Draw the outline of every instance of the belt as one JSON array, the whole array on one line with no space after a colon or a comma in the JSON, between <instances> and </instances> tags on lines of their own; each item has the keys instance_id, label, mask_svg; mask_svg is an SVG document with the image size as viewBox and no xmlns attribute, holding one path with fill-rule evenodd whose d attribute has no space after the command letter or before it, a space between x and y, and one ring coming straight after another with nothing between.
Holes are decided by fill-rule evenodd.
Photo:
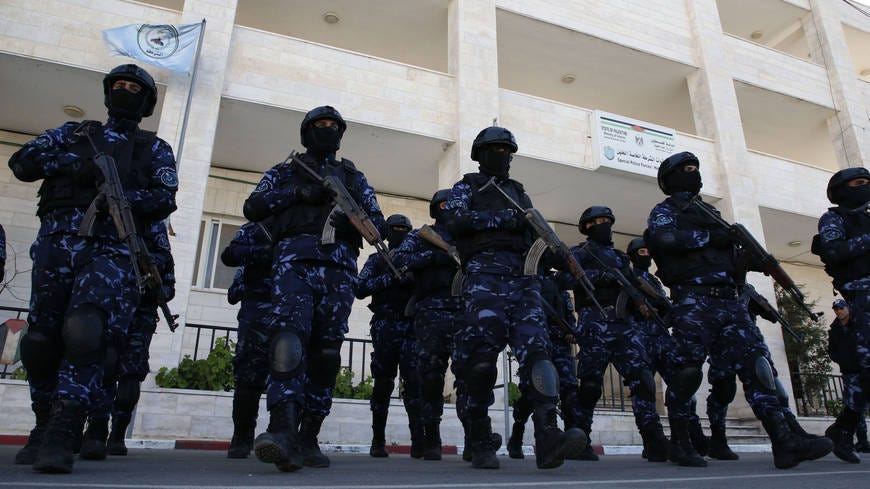
<instances>
[{"instance_id":1,"label":"belt","mask_svg":"<svg viewBox=\"0 0 870 489\"><path fill-rule=\"evenodd\" d=\"M675 292L679 295L687 293L691 293L722 299L736 299L739 295L737 288L738 287L725 285L712 285L708 286L702 285L684 285L674 287Z\"/></svg>"}]
</instances>

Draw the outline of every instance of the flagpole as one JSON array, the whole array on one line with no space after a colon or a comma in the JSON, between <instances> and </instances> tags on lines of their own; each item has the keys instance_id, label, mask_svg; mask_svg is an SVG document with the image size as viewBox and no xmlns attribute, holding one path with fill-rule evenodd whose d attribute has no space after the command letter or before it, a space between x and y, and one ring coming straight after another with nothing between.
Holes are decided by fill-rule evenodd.
<instances>
[{"instance_id":1,"label":"flagpole","mask_svg":"<svg viewBox=\"0 0 870 489\"><path fill-rule=\"evenodd\" d=\"M188 93L183 118L181 130L175 155L176 163L176 170L180 167L181 158L183 150L189 114L192 98L192 93L194 88L201 49L205 33L206 19L203 17L201 24L202 24L195 54L194 63L192 70Z\"/></svg>"}]
</instances>

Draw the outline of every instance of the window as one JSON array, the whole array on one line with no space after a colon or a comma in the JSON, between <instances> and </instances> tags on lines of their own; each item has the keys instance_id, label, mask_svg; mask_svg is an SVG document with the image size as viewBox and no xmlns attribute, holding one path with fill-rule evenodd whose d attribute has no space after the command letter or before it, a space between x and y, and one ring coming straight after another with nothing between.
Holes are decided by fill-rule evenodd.
<instances>
[{"instance_id":1,"label":"window","mask_svg":"<svg viewBox=\"0 0 870 489\"><path fill-rule=\"evenodd\" d=\"M243 222L215 217L204 219L201 225L199 237L200 249L196 259L193 282L195 287L210 289L227 289L231 286L236 269L224 265L220 259L220 255L232 239L236 232L240 229Z\"/></svg>"}]
</instances>

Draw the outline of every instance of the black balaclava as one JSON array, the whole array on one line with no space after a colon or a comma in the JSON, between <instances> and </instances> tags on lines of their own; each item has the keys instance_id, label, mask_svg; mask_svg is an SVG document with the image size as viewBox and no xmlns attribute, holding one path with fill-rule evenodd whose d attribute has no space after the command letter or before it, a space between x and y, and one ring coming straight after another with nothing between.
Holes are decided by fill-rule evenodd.
<instances>
[{"instance_id":1,"label":"black balaclava","mask_svg":"<svg viewBox=\"0 0 870 489\"><path fill-rule=\"evenodd\" d=\"M630 257L635 268L644 271L648 271L651 266L652 262L652 257L648 255L644 256L640 255L635 252Z\"/></svg>"},{"instance_id":2,"label":"black balaclava","mask_svg":"<svg viewBox=\"0 0 870 489\"><path fill-rule=\"evenodd\" d=\"M586 235L592 240L599 244L607 246L612 245L612 224L614 223L608 221L603 223L593 225L586 229Z\"/></svg>"},{"instance_id":3,"label":"black balaclava","mask_svg":"<svg viewBox=\"0 0 870 489\"><path fill-rule=\"evenodd\" d=\"M849 187L846 183L838 187L831 192L835 202L844 208L851 209L857 208L870 201L870 184L853 187Z\"/></svg>"},{"instance_id":4,"label":"black balaclava","mask_svg":"<svg viewBox=\"0 0 870 489\"><path fill-rule=\"evenodd\" d=\"M682 192L689 192L697 195L702 187L702 179L699 171L688 172L684 171L682 166L675 171L669 174L665 179L666 185L671 194Z\"/></svg>"},{"instance_id":5,"label":"black balaclava","mask_svg":"<svg viewBox=\"0 0 870 489\"><path fill-rule=\"evenodd\" d=\"M337 152L340 146L340 142L342 137L342 132L338 126L326 127L317 127L312 124L307 128L307 135L306 140L308 143L307 149L312 153L316 155L323 156Z\"/></svg>"},{"instance_id":6,"label":"black balaclava","mask_svg":"<svg viewBox=\"0 0 870 489\"><path fill-rule=\"evenodd\" d=\"M406 237L410 230L404 227L396 226L397 227L392 227L388 230L387 239L388 244L390 249L394 249L398 247Z\"/></svg>"},{"instance_id":7,"label":"black balaclava","mask_svg":"<svg viewBox=\"0 0 870 489\"><path fill-rule=\"evenodd\" d=\"M490 146L480 151L478 158L479 166L481 173L500 178L508 178L510 167L510 162L512 159L512 153L505 151L502 152L496 151Z\"/></svg>"},{"instance_id":8,"label":"black balaclava","mask_svg":"<svg viewBox=\"0 0 870 489\"><path fill-rule=\"evenodd\" d=\"M118 89L112 89L110 93L110 107L108 111L109 115L116 118L130 120L141 121L144 104L147 93L144 89L135 94L123 88Z\"/></svg>"}]
</instances>

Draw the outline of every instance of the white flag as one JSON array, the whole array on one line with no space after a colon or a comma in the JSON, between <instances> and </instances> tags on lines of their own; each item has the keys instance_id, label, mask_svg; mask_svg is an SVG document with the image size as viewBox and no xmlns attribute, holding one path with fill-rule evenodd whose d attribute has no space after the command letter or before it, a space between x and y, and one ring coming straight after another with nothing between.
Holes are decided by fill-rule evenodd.
<instances>
[{"instance_id":1,"label":"white flag","mask_svg":"<svg viewBox=\"0 0 870 489\"><path fill-rule=\"evenodd\" d=\"M125 56L174 71L188 73L192 70L195 59L199 37L201 34L203 23L176 25L133 24L105 30L103 32L103 38L111 54Z\"/></svg>"}]
</instances>

